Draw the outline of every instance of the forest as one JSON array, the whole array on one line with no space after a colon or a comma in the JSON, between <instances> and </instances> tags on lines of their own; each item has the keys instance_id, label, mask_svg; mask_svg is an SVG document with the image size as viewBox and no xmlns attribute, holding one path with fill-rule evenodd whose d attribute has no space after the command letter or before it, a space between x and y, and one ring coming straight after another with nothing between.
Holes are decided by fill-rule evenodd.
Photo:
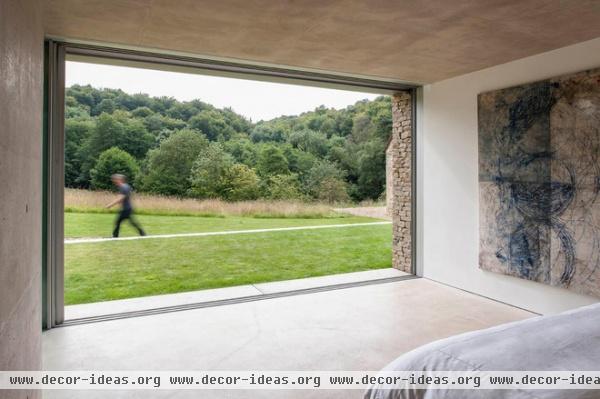
<instances>
[{"instance_id":1,"label":"forest","mask_svg":"<svg viewBox=\"0 0 600 399\"><path fill-rule=\"evenodd\" d=\"M114 173L125 174L136 191L161 195L202 199L215 198L231 201L262 199L313 201L332 203L380 199L385 189L385 146L392 130L391 99L387 96L381 96L372 101L362 100L341 110L329 109L323 106L296 116L282 116L271 120L254 122L228 108L220 109L199 100L179 101L171 97L151 97L146 94L131 95L117 89L97 89L90 86L74 85L66 89L65 108L65 187L98 190L111 190L110 176Z\"/></svg>"}]
</instances>

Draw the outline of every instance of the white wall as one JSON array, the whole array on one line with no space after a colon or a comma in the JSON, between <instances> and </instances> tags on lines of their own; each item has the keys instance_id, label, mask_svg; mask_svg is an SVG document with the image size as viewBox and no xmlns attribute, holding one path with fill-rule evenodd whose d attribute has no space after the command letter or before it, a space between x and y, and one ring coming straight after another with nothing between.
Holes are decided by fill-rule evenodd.
<instances>
[{"instance_id":1,"label":"white wall","mask_svg":"<svg viewBox=\"0 0 600 399\"><path fill-rule=\"evenodd\" d=\"M478 268L478 180L477 97L479 93L543 79L567 73L575 72L600 66L600 38L592 40L425 86L422 91L421 115L418 128L418 236L421 240L418 250L420 260L418 268L424 277L543 314L552 313L594 302L599 300L576 294L570 291L516 278L483 271Z\"/></svg>"}]
</instances>

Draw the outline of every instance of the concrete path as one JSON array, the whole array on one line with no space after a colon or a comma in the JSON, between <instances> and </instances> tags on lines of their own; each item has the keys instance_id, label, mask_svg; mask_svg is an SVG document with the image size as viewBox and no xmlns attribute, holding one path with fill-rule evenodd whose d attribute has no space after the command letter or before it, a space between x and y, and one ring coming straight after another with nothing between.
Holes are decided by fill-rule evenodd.
<instances>
[{"instance_id":1,"label":"concrete path","mask_svg":"<svg viewBox=\"0 0 600 399\"><path fill-rule=\"evenodd\" d=\"M324 225L304 226L277 228L242 230L223 231L211 232L189 233L173 234L151 235L142 237L138 236L114 238L85 238L65 239L64 244L71 244L95 243L115 241L138 240L146 239L169 238L192 237L217 236L222 235L245 234L271 232L290 231L336 228L342 228L364 226L389 224L392 222L385 221L381 222L356 223L348 224L340 224Z\"/></svg>"},{"instance_id":2,"label":"concrete path","mask_svg":"<svg viewBox=\"0 0 600 399\"><path fill-rule=\"evenodd\" d=\"M350 208L338 208L334 209L336 212L345 213L357 216L362 216L376 218L380 219L391 220L391 216L386 213L386 207L352 207Z\"/></svg>"}]
</instances>

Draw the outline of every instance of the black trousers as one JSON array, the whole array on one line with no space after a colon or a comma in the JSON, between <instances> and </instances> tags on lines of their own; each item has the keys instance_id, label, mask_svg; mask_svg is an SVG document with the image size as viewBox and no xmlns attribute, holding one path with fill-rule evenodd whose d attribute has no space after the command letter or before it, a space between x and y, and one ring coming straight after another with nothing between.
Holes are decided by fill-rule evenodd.
<instances>
[{"instance_id":1,"label":"black trousers","mask_svg":"<svg viewBox=\"0 0 600 399\"><path fill-rule=\"evenodd\" d=\"M115 227L113 231L113 237L119 237L120 227L122 222L127 219L131 223L134 228L136 228L141 236L145 236L145 232L133 216L131 209L127 210L125 209L120 211L117 218L115 222Z\"/></svg>"}]
</instances>

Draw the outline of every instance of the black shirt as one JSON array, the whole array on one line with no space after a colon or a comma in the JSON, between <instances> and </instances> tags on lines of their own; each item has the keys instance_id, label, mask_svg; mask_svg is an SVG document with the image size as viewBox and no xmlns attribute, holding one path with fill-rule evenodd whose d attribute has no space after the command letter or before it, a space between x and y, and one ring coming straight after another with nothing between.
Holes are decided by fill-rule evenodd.
<instances>
[{"instance_id":1,"label":"black shirt","mask_svg":"<svg viewBox=\"0 0 600 399\"><path fill-rule=\"evenodd\" d=\"M124 196L123 200L121 204L122 208L122 210L127 211L133 210L132 209L130 198L131 194L131 188L128 184L124 183L120 185L118 189L120 194Z\"/></svg>"}]
</instances>

